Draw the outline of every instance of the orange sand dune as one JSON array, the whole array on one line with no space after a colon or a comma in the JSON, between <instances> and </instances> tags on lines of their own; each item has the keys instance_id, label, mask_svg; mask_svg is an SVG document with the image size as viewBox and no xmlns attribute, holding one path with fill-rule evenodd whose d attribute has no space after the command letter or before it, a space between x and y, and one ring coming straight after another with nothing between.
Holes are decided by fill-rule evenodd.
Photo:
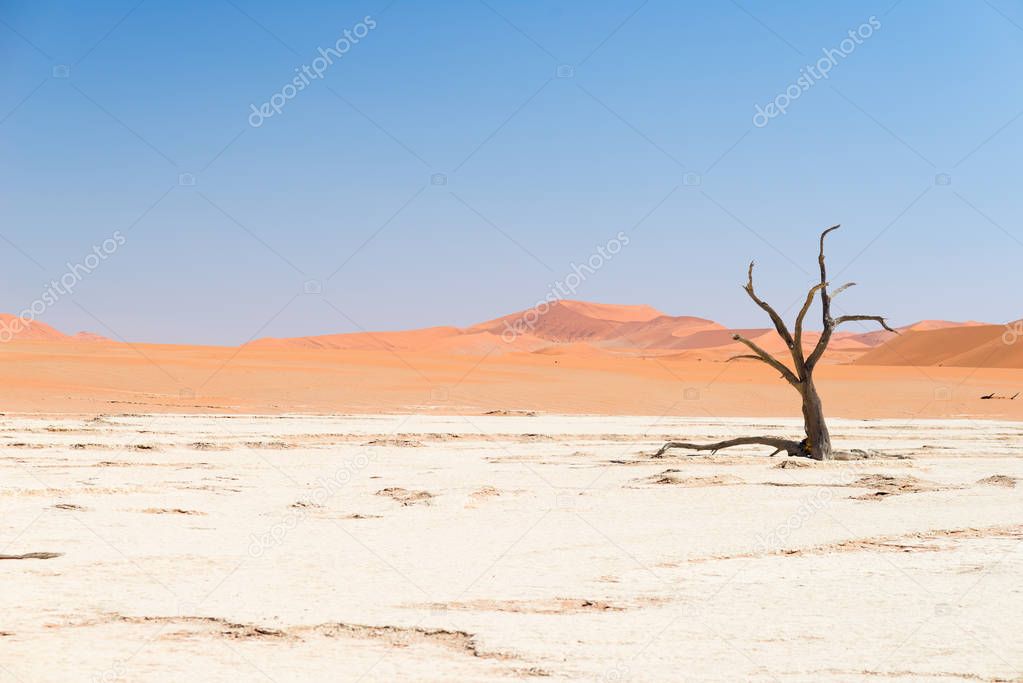
<instances>
[{"instance_id":1,"label":"orange sand dune","mask_svg":"<svg viewBox=\"0 0 1023 683\"><path fill-rule=\"evenodd\" d=\"M78 341L105 342L110 340L100 335L89 332L79 332L74 335L67 335L46 324L39 321L27 321L10 314L0 313L0 343L15 341Z\"/></svg>"},{"instance_id":2,"label":"orange sand dune","mask_svg":"<svg viewBox=\"0 0 1023 683\"><path fill-rule=\"evenodd\" d=\"M547 308L529 309L475 325L470 329L490 332L508 337L527 332L539 338L557 343L604 339L614 335L624 322L622 318L632 321L645 318L651 313L658 313L648 307L612 306L579 302L554 301ZM595 317L591 314L606 315L611 317ZM632 307L642 311L631 311Z\"/></svg>"},{"instance_id":3,"label":"orange sand dune","mask_svg":"<svg viewBox=\"0 0 1023 683\"><path fill-rule=\"evenodd\" d=\"M39 341L59 341L68 339L67 335L63 334L47 324L37 321L26 322L14 315L0 313L0 341L28 341L32 340Z\"/></svg>"},{"instance_id":4,"label":"orange sand dune","mask_svg":"<svg viewBox=\"0 0 1023 683\"><path fill-rule=\"evenodd\" d=\"M737 351L732 336L737 333L752 339L771 353L788 355L783 341L769 328L731 330L709 319L687 316L669 316L647 305L619 305L567 300L561 300L533 309L528 309L466 328L443 326L404 331L343 333L291 338L262 338L247 345L252 348L279 349L392 351L487 355L539 351L561 354L604 352L629 356L644 355L670 356L672 351L683 351L678 357L723 360ZM957 338L959 346L926 351L926 341L909 349L904 340L888 347L892 334L884 331L863 333L843 332L834 335L827 358L828 362L848 362L875 346L884 350L869 355L864 363L925 365L951 361L954 356L956 363L985 363L988 356L1001 366L1018 367L1015 353L971 351L989 340L980 330L990 327L972 321L963 323L935 320L924 320L900 329L906 332L953 330L968 330ZM106 338L86 332L71 337L41 322L25 323L11 315L0 314L0 341L110 342ZM807 331L803 337L807 350L818 342L819 332Z\"/></svg>"},{"instance_id":5,"label":"orange sand dune","mask_svg":"<svg viewBox=\"0 0 1023 683\"><path fill-rule=\"evenodd\" d=\"M897 328L900 333L916 331L926 331L949 328L976 326L981 326L987 323L972 321L959 322L940 320L922 320L912 324ZM892 333L882 329L856 334L850 334L849 338L858 341L868 347L876 347L897 337Z\"/></svg>"},{"instance_id":6,"label":"orange sand dune","mask_svg":"<svg viewBox=\"0 0 1023 683\"><path fill-rule=\"evenodd\" d=\"M366 332L280 339L259 339L249 345L260 348L301 348L381 350L392 349L465 353L500 353L537 350L546 346L582 342L617 350L690 348L685 339L702 332L725 331L721 325L702 318L668 316L648 306L614 305L575 301L557 301L544 308L521 311L463 329L452 327L439 327L397 332ZM718 343L728 343L726 334Z\"/></svg>"},{"instance_id":7,"label":"orange sand dune","mask_svg":"<svg viewBox=\"0 0 1023 683\"><path fill-rule=\"evenodd\" d=\"M483 329L510 337L516 331L526 332L554 343L568 343L584 341L613 348L639 349L643 348L662 349L678 348L680 339L700 331L723 328L715 322L701 318L668 316L648 306L634 306L599 304L574 301L558 301L552 303L542 316L538 310L529 309L477 325L470 329Z\"/></svg>"},{"instance_id":8,"label":"orange sand dune","mask_svg":"<svg viewBox=\"0 0 1023 683\"><path fill-rule=\"evenodd\" d=\"M590 318L606 320L617 322L644 322L665 316L665 314L647 305L618 305L568 300L560 300L559 305Z\"/></svg>"},{"instance_id":9,"label":"orange sand dune","mask_svg":"<svg viewBox=\"0 0 1023 683\"><path fill-rule=\"evenodd\" d=\"M344 333L292 338L263 338L250 343L251 348L362 350L372 350L483 355L542 351L564 355L576 352L594 353L598 350L622 355L670 355L672 351L701 351L695 357L720 360L734 354L735 344L731 337L738 332L774 353L786 354L785 345L770 328L731 330L709 319L687 316L669 316L647 305L619 305L567 300L561 300L533 309L528 309L466 328L443 326L401 331ZM24 323L10 315L0 314L0 341L108 341L105 337L88 333L68 336L41 322ZM845 332L834 335L830 348L828 362L849 362L872 347L883 346L893 335L883 330L863 333ZM901 344L867 359L881 363L933 364L971 351L967 344L952 353L937 352L919 357L903 352ZM907 332L986 327L973 321L963 323L935 320L924 320L900 329ZM1015 367L1015 355L995 354L996 362ZM819 338L818 332L806 331L803 344L811 348ZM977 361L966 354L956 362L981 362L987 354L980 352ZM679 357L694 357L688 352ZM567 347L556 352L555 346Z\"/></svg>"},{"instance_id":10,"label":"orange sand dune","mask_svg":"<svg viewBox=\"0 0 1023 683\"><path fill-rule=\"evenodd\" d=\"M695 335L725 330L722 326L712 321L700 318L680 316L662 316L649 321L628 323L621 326L604 340L603 344L609 347L641 349L667 349L690 348L689 340Z\"/></svg>"},{"instance_id":11,"label":"orange sand dune","mask_svg":"<svg viewBox=\"0 0 1023 683\"><path fill-rule=\"evenodd\" d=\"M486 355L543 351L548 354L569 355L576 352L590 354L601 352L633 356L646 354L664 356L673 351L702 350L695 358L722 359L734 354L732 334L739 333L753 339L773 353L785 353L786 349L770 328L731 330L711 320L689 316L669 316L647 305L619 305L567 300L560 300L538 309L528 309L466 328L443 326L401 331L347 333L288 338L266 338L253 341L248 347L272 349L369 350ZM42 322L24 322L10 314L0 314L0 341L101 342L113 343L107 338L88 332L67 335ZM872 332L864 334L843 333L835 335L828 358L829 362L848 362L867 349L885 342L891 333ZM929 330L960 326L983 326L973 322L922 321L902 329L911 330ZM816 343L819 333L807 332L804 339L808 345ZM1014 356L1010 354L999 362L1015 368ZM961 362L973 362L965 355ZM684 352L680 357L695 357Z\"/></svg>"},{"instance_id":12,"label":"orange sand dune","mask_svg":"<svg viewBox=\"0 0 1023 683\"><path fill-rule=\"evenodd\" d=\"M1023 368L1023 339L1011 334L1006 334L1003 328L1003 334L971 350L948 359L942 364L951 366L968 367L1011 368Z\"/></svg>"},{"instance_id":13,"label":"orange sand dune","mask_svg":"<svg viewBox=\"0 0 1023 683\"><path fill-rule=\"evenodd\" d=\"M236 348L94 342L91 335L68 336L42 323L27 324L14 341L0 345L0 380L4 387L4 410L13 411L97 413L101 412L381 412L523 410L570 413L768 416L800 414L795 394L764 364L753 361L723 362L748 350L731 339L740 332L784 361L788 350L772 328L730 330L709 319L666 315L648 306L624 306L565 301L552 303L544 316L521 312L465 328L447 326L395 332L365 332L282 339L262 339ZM1023 344L1004 343L1005 326L922 320L900 336L871 349L880 339L849 332L836 334L818 374L830 413L849 417L974 415L1022 418L1023 402L983 401L978 397L993 392L1013 395L1023 387ZM927 369L893 367L899 365L988 367L1000 370ZM938 390L956 395L958 400L929 406ZM807 351L819 340L818 331L803 334ZM19 325L11 316L0 316L0 323Z\"/></svg>"},{"instance_id":14,"label":"orange sand dune","mask_svg":"<svg viewBox=\"0 0 1023 683\"><path fill-rule=\"evenodd\" d=\"M900 365L923 366L949 365L979 367L1023 367L1023 344L1006 344L1002 338L1008 328L1003 325L970 325L965 326L907 332L862 355L855 363L862 365Z\"/></svg>"}]
</instances>

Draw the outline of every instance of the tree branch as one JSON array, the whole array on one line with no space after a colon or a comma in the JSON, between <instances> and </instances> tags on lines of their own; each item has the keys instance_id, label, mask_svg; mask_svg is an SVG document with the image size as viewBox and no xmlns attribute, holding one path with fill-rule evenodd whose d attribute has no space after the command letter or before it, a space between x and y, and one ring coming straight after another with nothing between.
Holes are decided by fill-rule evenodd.
<instances>
[{"instance_id":1,"label":"tree branch","mask_svg":"<svg viewBox=\"0 0 1023 683\"><path fill-rule=\"evenodd\" d=\"M798 388L800 380L789 368L775 358L769 353L758 345L750 340L735 333L732 338L750 348L756 355L759 359L772 367L781 373L782 377L792 385Z\"/></svg>"},{"instance_id":2,"label":"tree branch","mask_svg":"<svg viewBox=\"0 0 1023 683\"><path fill-rule=\"evenodd\" d=\"M793 347L794 340L785 323L780 316L771 305L758 297L755 292L753 282L753 270L755 265L755 261L751 261L748 270L748 280L744 289L752 300L769 315L773 323L778 334L790 349Z\"/></svg>"},{"instance_id":3,"label":"tree branch","mask_svg":"<svg viewBox=\"0 0 1023 683\"><path fill-rule=\"evenodd\" d=\"M668 449L676 448L700 451L709 451L713 453L721 449L742 445L765 445L776 449L772 455L780 451L785 451L791 456L808 456L802 443L791 440L769 437L742 437L713 443L703 444L696 444L687 442L673 441L665 443L652 457L661 458Z\"/></svg>"},{"instance_id":4,"label":"tree branch","mask_svg":"<svg viewBox=\"0 0 1023 683\"><path fill-rule=\"evenodd\" d=\"M831 296L827 290L827 275L824 250L825 237L831 232L838 229L841 225L835 225L821 232L819 243L819 253L818 260L820 272L821 296L822 320L822 333L817 344L805 364L807 372L811 372L816 364L823 355L830 340L834 327L834 322L831 317Z\"/></svg>"},{"instance_id":5,"label":"tree branch","mask_svg":"<svg viewBox=\"0 0 1023 683\"><path fill-rule=\"evenodd\" d=\"M833 300L836 297L842 292L851 287L856 285L857 283L853 282L849 282L834 290L830 295Z\"/></svg>"},{"instance_id":6,"label":"tree branch","mask_svg":"<svg viewBox=\"0 0 1023 683\"><path fill-rule=\"evenodd\" d=\"M749 359L764 362L763 358L757 355L751 354L741 354L730 357L723 362L730 362L736 360L745 359Z\"/></svg>"},{"instance_id":7,"label":"tree branch","mask_svg":"<svg viewBox=\"0 0 1023 683\"><path fill-rule=\"evenodd\" d=\"M817 363L823 355L826 349L831 337L834 326L829 324L823 331L821 336L818 341L817 345L806 360L806 369L811 372Z\"/></svg>"},{"instance_id":8,"label":"tree branch","mask_svg":"<svg viewBox=\"0 0 1023 683\"><path fill-rule=\"evenodd\" d=\"M817 263L820 267L820 283L826 287L820 291L820 307L824 316L824 324L826 330L828 327L828 323L831 317L831 296L828 292L828 266L825 265L825 238L829 233L839 229L842 225L835 225L820 233L820 250L817 254Z\"/></svg>"},{"instance_id":9,"label":"tree branch","mask_svg":"<svg viewBox=\"0 0 1023 683\"><path fill-rule=\"evenodd\" d=\"M842 324L847 322L862 321L871 321L876 322L884 329L899 335L898 330L891 328L884 317L880 316L864 315L844 315L834 320L834 326L837 327Z\"/></svg>"},{"instance_id":10,"label":"tree branch","mask_svg":"<svg viewBox=\"0 0 1023 683\"><path fill-rule=\"evenodd\" d=\"M827 283L821 283L810 289L807 295L804 303L797 317L794 329L795 331L793 352L797 367L799 371L804 364L804 360L802 342L802 337L804 320L813 302L815 295L826 288Z\"/></svg>"}]
</instances>

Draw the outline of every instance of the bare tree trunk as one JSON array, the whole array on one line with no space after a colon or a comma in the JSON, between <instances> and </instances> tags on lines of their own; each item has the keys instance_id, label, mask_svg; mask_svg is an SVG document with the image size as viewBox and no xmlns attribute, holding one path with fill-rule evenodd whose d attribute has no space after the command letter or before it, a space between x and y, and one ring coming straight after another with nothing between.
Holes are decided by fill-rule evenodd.
<instances>
[{"instance_id":1,"label":"bare tree trunk","mask_svg":"<svg viewBox=\"0 0 1023 683\"><path fill-rule=\"evenodd\" d=\"M676 441L666 443L654 456L661 457L667 449L676 448L711 452L740 445L759 444L775 448L774 454L784 450L791 456L800 456L820 460L831 460L834 456L821 401L813 380L813 371L823 355L836 328L845 323L867 321L879 323L883 329L893 332L883 317L871 315L844 315L834 318L831 314L831 305L834 297L856 283L848 283L831 291L827 276L824 249L825 237L840 226L836 225L822 232L819 241L819 258L820 282L811 287L797 316L793 334L774 308L756 294L753 281L754 262L749 264L747 284L743 287L750 298L769 315L778 335L785 344L791 356L791 368L753 341L737 334L732 338L750 349L752 353L735 356L728 360L747 359L762 362L776 370L801 396L805 439L799 442L771 437L744 437L708 444L698 444ZM815 299L820 295L823 330L820 337L809 356L805 355L802 342L804 320Z\"/></svg>"},{"instance_id":2,"label":"bare tree trunk","mask_svg":"<svg viewBox=\"0 0 1023 683\"><path fill-rule=\"evenodd\" d=\"M803 381L801 392L802 398L802 409L806 439L804 447L804 451L810 458L818 460L832 460L832 448L829 431L827 427L820 398L816 390L812 377L809 377Z\"/></svg>"}]
</instances>

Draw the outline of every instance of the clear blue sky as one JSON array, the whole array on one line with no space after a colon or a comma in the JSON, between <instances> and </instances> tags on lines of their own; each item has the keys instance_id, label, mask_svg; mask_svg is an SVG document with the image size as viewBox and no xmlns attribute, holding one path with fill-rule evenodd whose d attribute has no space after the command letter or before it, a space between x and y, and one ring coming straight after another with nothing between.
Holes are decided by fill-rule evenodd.
<instances>
[{"instance_id":1,"label":"clear blue sky","mask_svg":"<svg viewBox=\"0 0 1023 683\"><path fill-rule=\"evenodd\" d=\"M472 0L280 3L254 0L33 2L0 3L0 191L2 195L0 311L17 313L118 230L125 242L45 310L40 319L66 331L89 329L131 340L231 344L258 337L470 323L528 307L621 230L630 244L581 284L573 298L653 305L669 313L705 316L736 327L766 324L739 288L748 259L758 259L762 294L784 309L813 281L816 233L832 223L844 224L831 242L831 268L861 285L843 296L843 312L888 314L899 325L923 318L1006 320L1020 318L1021 207L1023 8L1006 0L842 2L619 2ZM752 117L873 15L881 26L762 128ZM369 15L375 26L256 129L248 115ZM321 281L322 293L302 294L308 280Z\"/></svg>"}]
</instances>

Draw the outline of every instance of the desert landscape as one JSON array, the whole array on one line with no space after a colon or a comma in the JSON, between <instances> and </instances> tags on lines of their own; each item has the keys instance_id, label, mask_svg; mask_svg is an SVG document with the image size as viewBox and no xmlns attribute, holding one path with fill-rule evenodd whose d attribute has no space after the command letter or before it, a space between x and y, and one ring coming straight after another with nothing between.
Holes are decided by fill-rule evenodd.
<instances>
[{"instance_id":1,"label":"desert landscape","mask_svg":"<svg viewBox=\"0 0 1023 683\"><path fill-rule=\"evenodd\" d=\"M707 320L667 316L648 307L563 301L510 342L501 339L505 320L520 321L525 312L473 327L259 340L237 348L131 344L89 335L66 336L42 325L0 347L6 400L0 431L3 475L0 559L9 596L17 596L0 625L1 673L14 681L253 680L577 680L622 681L695 680L1019 680L1023 642L1013 622L1023 606L1021 543L1023 539L1023 402L1013 399L1023 381L1012 325L924 322L899 331L842 335L829 351L819 379L844 460L766 457L770 449L751 445L703 456L657 449L667 440L713 441L750 433L788 438L800 432L797 397L762 363L728 362L734 332ZM774 330L742 330L767 345ZM975 367L955 365L958 358L986 361Z\"/></svg>"},{"instance_id":2,"label":"desert landscape","mask_svg":"<svg viewBox=\"0 0 1023 683\"><path fill-rule=\"evenodd\" d=\"M0 9L0 582L0 683L482 683L510 681L625 683L1023 683L1023 313L1018 300L1023 214L1018 183L1023 144L1023 89L1023 4L1006 0L865 3L521 0L167 3L153 0L6 0Z\"/></svg>"}]
</instances>

